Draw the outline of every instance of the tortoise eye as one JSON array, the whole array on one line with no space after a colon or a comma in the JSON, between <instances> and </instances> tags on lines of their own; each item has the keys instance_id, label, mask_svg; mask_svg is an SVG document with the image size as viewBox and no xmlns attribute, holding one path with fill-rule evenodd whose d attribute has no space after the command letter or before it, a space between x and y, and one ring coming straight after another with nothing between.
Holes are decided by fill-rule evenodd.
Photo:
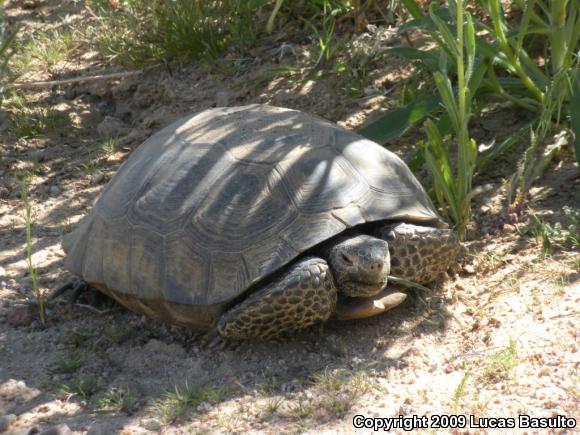
<instances>
[{"instance_id":1,"label":"tortoise eye","mask_svg":"<svg viewBox=\"0 0 580 435\"><path fill-rule=\"evenodd\" d=\"M343 252L340 253L342 254L340 254L343 261L347 264L352 265L353 263L353 262L349 256Z\"/></svg>"}]
</instances>

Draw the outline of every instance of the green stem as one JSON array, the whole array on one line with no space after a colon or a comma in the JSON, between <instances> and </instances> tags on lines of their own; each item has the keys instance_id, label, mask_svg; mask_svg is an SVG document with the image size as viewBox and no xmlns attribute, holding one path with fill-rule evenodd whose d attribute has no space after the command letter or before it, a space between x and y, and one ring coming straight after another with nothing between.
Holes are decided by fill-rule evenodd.
<instances>
[{"instance_id":1,"label":"green stem","mask_svg":"<svg viewBox=\"0 0 580 435\"><path fill-rule=\"evenodd\" d=\"M552 59L552 70L553 74L558 73L564 65L567 52L566 28L566 8L568 0L551 0L551 17L552 23L550 36Z\"/></svg>"},{"instance_id":2,"label":"green stem","mask_svg":"<svg viewBox=\"0 0 580 435\"><path fill-rule=\"evenodd\" d=\"M490 3L492 19L497 38L501 48L507 57L516 74L520 77L524 85L532 94L534 98L541 102L544 102L544 94L540 91L522 68L519 58L516 57L510 46L502 26L500 10L499 9L500 2L491 0Z\"/></svg>"}]
</instances>

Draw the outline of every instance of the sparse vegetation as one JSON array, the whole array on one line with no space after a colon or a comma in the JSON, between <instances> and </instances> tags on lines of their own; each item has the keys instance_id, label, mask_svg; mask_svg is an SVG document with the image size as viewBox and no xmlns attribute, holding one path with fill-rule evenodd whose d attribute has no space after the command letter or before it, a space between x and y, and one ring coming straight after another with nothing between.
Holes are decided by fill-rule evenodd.
<instances>
[{"instance_id":1,"label":"sparse vegetation","mask_svg":"<svg viewBox=\"0 0 580 435\"><path fill-rule=\"evenodd\" d=\"M129 414L135 409L133 409L137 401L137 397L128 387L109 387L105 393L96 400L95 410L99 412L110 413L124 413Z\"/></svg>"},{"instance_id":2,"label":"sparse vegetation","mask_svg":"<svg viewBox=\"0 0 580 435\"><path fill-rule=\"evenodd\" d=\"M256 37L256 28L252 22L252 11L266 2L245 0L237 2L231 0L207 3L199 0L192 1L178 0L159 4L152 0L127 0L113 3L102 1L93 1L93 8L99 15L99 25L89 29L86 36L87 40L95 43L97 48L117 61L126 64L141 65L151 62L166 61L170 62L215 61L222 55L226 48L233 48L237 53L242 54L253 45Z\"/></svg>"},{"instance_id":3,"label":"sparse vegetation","mask_svg":"<svg viewBox=\"0 0 580 435\"><path fill-rule=\"evenodd\" d=\"M8 30L5 22L4 11L4 0L0 0L0 103L2 102L8 62L15 53L15 44L14 44L17 32L16 30Z\"/></svg>"},{"instance_id":4,"label":"sparse vegetation","mask_svg":"<svg viewBox=\"0 0 580 435\"><path fill-rule=\"evenodd\" d=\"M44 295L39 287L38 282L37 272L32 259L33 252L32 247L32 228L33 222L32 211L32 207L29 199L28 188L30 177L30 173L22 173L17 176L18 183L20 186L20 193L22 202L24 207L25 217L25 229L26 251L28 270L28 274L31 280L32 292L35 297L35 302L38 308L38 312L42 325L46 325L46 316Z\"/></svg>"},{"instance_id":5,"label":"sparse vegetation","mask_svg":"<svg viewBox=\"0 0 580 435\"><path fill-rule=\"evenodd\" d=\"M536 241L540 244L543 256L552 254L556 246L563 248L569 248L576 249L580 248L580 211L575 210L568 206L564 206L563 210L565 217L571 222L566 228L559 222L552 224L546 222L533 212L531 212L532 222L529 228L530 234L535 237Z\"/></svg>"},{"instance_id":6,"label":"sparse vegetation","mask_svg":"<svg viewBox=\"0 0 580 435\"><path fill-rule=\"evenodd\" d=\"M86 376L84 377L76 377L70 383L62 384L59 388L59 395L63 397L67 401L75 399L79 400L84 404L99 390L98 380L92 376Z\"/></svg>"},{"instance_id":7,"label":"sparse vegetation","mask_svg":"<svg viewBox=\"0 0 580 435\"><path fill-rule=\"evenodd\" d=\"M489 356L486 361L481 376L482 380L486 382L498 382L508 380L513 376L512 371L520 362L517 352L515 340L511 339L507 347L496 353Z\"/></svg>"},{"instance_id":8,"label":"sparse vegetation","mask_svg":"<svg viewBox=\"0 0 580 435\"><path fill-rule=\"evenodd\" d=\"M162 398L158 400L154 406L157 413L162 420L169 423L174 422L185 415L188 412L198 411L198 407L205 405L210 406L223 401L228 394L228 390L223 387L219 387L190 385L187 381L183 387L176 387L172 390L165 393Z\"/></svg>"},{"instance_id":9,"label":"sparse vegetation","mask_svg":"<svg viewBox=\"0 0 580 435\"><path fill-rule=\"evenodd\" d=\"M65 355L60 357L54 361L51 370L54 373L67 374L71 374L75 372L83 366L84 362L84 358L80 352L76 351L74 352L70 352Z\"/></svg>"},{"instance_id":10,"label":"sparse vegetation","mask_svg":"<svg viewBox=\"0 0 580 435\"><path fill-rule=\"evenodd\" d=\"M471 370L467 367L463 367L465 368L465 372L460 382L454 391L453 396L453 402L454 410L457 414L459 412L461 407L461 403L466 393L466 387L469 380L471 376Z\"/></svg>"},{"instance_id":11,"label":"sparse vegetation","mask_svg":"<svg viewBox=\"0 0 580 435\"><path fill-rule=\"evenodd\" d=\"M66 119L66 115L52 108L39 103L31 103L26 101L25 97L17 93L12 93L4 102L4 106L9 114L10 124L10 130L13 135L19 138L24 139L37 137L53 131L64 124Z\"/></svg>"}]
</instances>

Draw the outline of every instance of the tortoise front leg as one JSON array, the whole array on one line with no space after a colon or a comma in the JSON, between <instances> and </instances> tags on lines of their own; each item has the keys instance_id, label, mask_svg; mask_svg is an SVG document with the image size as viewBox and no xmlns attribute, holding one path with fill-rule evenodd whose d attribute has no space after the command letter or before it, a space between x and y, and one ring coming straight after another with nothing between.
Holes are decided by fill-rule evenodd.
<instances>
[{"instance_id":1,"label":"tortoise front leg","mask_svg":"<svg viewBox=\"0 0 580 435\"><path fill-rule=\"evenodd\" d=\"M308 327L318 322L325 321L333 314L337 300L337 291L327 264L323 259L310 257L303 260L294 265L280 277L260 290L253 293L246 299L222 315L217 327L219 334L225 338L246 339L267 339Z\"/></svg>"},{"instance_id":2,"label":"tortoise front leg","mask_svg":"<svg viewBox=\"0 0 580 435\"><path fill-rule=\"evenodd\" d=\"M435 280L446 271L456 259L460 248L459 239L453 230L414 225L406 223L399 223L384 226L378 229L375 235L388 242L391 261L390 275L422 284L426 284Z\"/></svg>"}]
</instances>

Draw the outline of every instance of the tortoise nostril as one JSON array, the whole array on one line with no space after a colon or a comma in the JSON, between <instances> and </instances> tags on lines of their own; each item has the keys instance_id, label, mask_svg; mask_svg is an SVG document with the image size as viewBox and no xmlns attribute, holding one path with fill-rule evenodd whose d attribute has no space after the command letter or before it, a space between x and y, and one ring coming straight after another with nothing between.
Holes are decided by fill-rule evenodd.
<instances>
[{"instance_id":1,"label":"tortoise nostril","mask_svg":"<svg viewBox=\"0 0 580 435\"><path fill-rule=\"evenodd\" d=\"M370 270L373 272L377 272L382 270L384 265L383 261L375 261L370 264Z\"/></svg>"}]
</instances>

